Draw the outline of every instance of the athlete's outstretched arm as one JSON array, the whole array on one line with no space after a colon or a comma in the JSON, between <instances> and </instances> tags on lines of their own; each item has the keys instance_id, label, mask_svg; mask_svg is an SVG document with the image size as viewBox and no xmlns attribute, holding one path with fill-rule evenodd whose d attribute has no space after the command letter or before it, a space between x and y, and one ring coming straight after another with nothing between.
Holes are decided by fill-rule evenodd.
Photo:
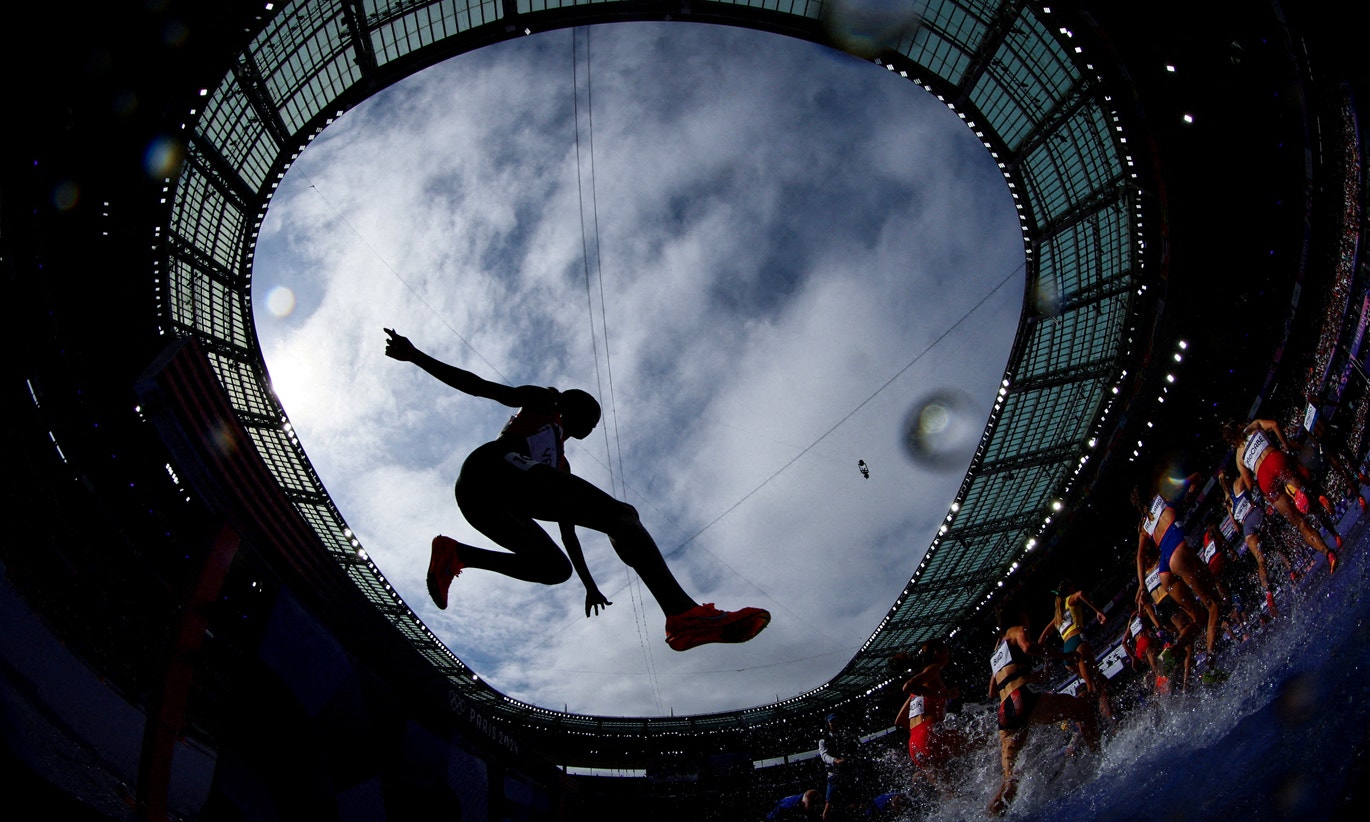
<instances>
[{"instance_id":1,"label":"athlete's outstretched arm","mask_svg":"<svg viewBox=\"0 0 1370 822\"><path fill-rule=\"evenodd\" d=\"M910 702L914 699L914 695L910 694L903 703L897 714L895 721L895 726L902 729L908 729L910 722L909 711L910 713Z\"/></svg>"},{"instance_id":2,"label":"athlete's outstretched arm","mask_svg":"<svg viewBox=\"0 0 1370 822\"><path fill-rule=\"evenodd\" d=\"M491 399L510 407L518 408L551 402L548 389L535 386L513 387L486 380L470 372L442 362L421 351L407 338L387 327L386 355L396 360L413 363L448 386L473 396Z\"/></svg>"},{"instance_id":3,"label":"athlete's outstretched arm","mask_svg":"<svg viewBox=\"0 0 1370 822\"><path fill-rule=\"evenodd\" d=\"M1144 587L1139 586L1136 594L1135 601L1138 607L1148 618L1151 623L1157 630L1161 630L1160 620L1156 612L1149 596Z\"/></svg>"},{"instance_id":4,"label":"athlete's outstretched arm","mask_svg":"<svg viewBox=\"0 0 1370 822\"><path fill-rule=\"evenodd\" d=\"M1053 630L1056 630L1057 625L1054 619L1045 626L1037 641L1038 645L1045 643L1048 636Z\"/></svg>"},{"instance_id":5,"label":"athlete's outstretched arm","mask_svg":"<svg viewBox=\"0 0 1370 822\"><path fill-rule=\"evenodd\" d=\"M1226 475L1224 470L1220 468L1217 472L1216 476L1220 487L1223 492L1224 496L1223 502L1229 514L1233 513L1234 497L1233 482ZM1240 471L1238 475L1240 478Z\"/></svg>"},{"instance_id":6,"label":"athlete's outstretched arm","mask_svg":"<svg viewBox=\"0 0 1370 822\"><path fill-rule=\"evenodd\" d=\"M1246 483L1248 488L1257 486L1256 479L1245 463L1245 452L1247 444L1244 440L1238 444L1235 453L1235 459L1240 478Z\"/></svg>"},{"instance_id":7,"label":"athlete's outstretched arm","mask_svg":"<svg viewBox=\"0 0 1370 822\"><path fill-rule=\"evenodd\" d=\"M1036 657L1048 657L1060 660L1071 660L1078 655L1073 652L1069 654L1046 647L1033 641L1024 626L1017 626L1008 632L1006 639L1020 648L1023 652Z\"/></svg>"},{"instance_id":8,"label":"athlete's outstretched arm","mask_svg":"<svg viewBox=\"0 0 1370 822\"><path fill-rule=\"evenodd\" d=\"M1092 609L1095 613L1099 624L1104 624L1106 621L1106 615L1098 608L1081 592L1079 596L1079 600Z\"/></svg>"},{"instance_id":9,"label":"athlete's outstretched arm","mask_svg":"<svg viewBox=\"0 0 1370 822\"><path fill-rule=\"evenodd\" d=\"M597 615L600 609L612 604L599 590L589 570L584 558L581 544L575 532L574 523L559 523L561 539L576 572L586 590L585 611L587 619L593 613Z\"/></svg>"}]
</instances>

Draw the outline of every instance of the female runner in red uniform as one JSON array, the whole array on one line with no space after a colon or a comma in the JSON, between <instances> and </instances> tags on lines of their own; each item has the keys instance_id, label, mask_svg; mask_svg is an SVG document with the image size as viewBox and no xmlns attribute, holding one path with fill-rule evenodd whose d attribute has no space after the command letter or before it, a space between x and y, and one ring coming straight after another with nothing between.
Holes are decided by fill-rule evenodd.
<instances>
[{"instance_id":1,"label":"female runner in red uniform","mask_svg":"<svg viewBox=\"0 0 1370 822\"><path fill-rule=\"evenodd\" d=\"M1256 486L1282 516L1298 529L1306 544L1326 556L1330 573L1335 573L1338 559L1336 551L1327 545L1318 530L1296 506L1291 494L1306 493L1294 464L1284 453L1291 448L1278 424L1269 419L1256 419L1244 426L1230 424L1224 429L1225 439L1236 448L1236 463L1241 476L1248 486ZM1340 537L1332 530L1334 536L1340 544Z\"/></svg>"},{"instance_id":2,"label":"female runner in red uniform","mask_svg":"<svg viewBox=\"0 0 1370 822\"><path fill-rule=\"evenodd\" d=\"M950 779L946 769L947 763L969 750L969 740L959 730L946 727L942 722L946 714L948 700L959 698L959 689L945 685L941 673L950 660L950 652L944 642L932 640L923 644L916 657L901 655L909 661L924 667L903 683L902 689L908 696L896 716L895 726L909 731L909 755L915 767L915 776L922 775L944 794L949 792Z\"/></svg>"}]
</instances>

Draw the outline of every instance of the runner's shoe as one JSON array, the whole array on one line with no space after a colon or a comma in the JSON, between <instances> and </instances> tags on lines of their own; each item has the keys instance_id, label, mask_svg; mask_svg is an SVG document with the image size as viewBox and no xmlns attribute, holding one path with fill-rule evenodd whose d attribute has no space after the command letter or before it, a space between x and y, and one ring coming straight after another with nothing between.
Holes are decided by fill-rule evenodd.
<instances>
[{"instance_id":1,"label":"runner's shoe","mask_svg":"<svg viewBox=\"0 0 1370 822\"><path fill-rule=\"evenodd\" d=\"M1335 550L1328 550L1327 555L1329 566L1329 574L1335 574L1337 568L1338 560L1337 554Z\"/></svg>"},{"instance_id":2,"label":"runner's shoe","mask_svg":"<svg viewBox=\"0 0 1370 822\"><path fill-rule=\"evenodd\" d=\"M673 650L683 651L708 643L739 643L749 641L770 623L771 615L767 610L750 607L730 612L717 609L712 603L697 606L680 614L666 617L666 642Z\"/></svg>"},{"instance_id":3,"label":"runner's shoe","mask_svg":"<svg viewBox=\"0 0 1370 822\"><path fill-rule=\"evenodd\" d=\"M448 600L448 590L453 579L459 575L464 566L459 557L458 542L440 534L432 540L430 563L426 579L428 592L439 609L446 609Z\"/></svg>"},{"instance_id":4,"label":"runner's shoe","mask_svg":"<svg viewBox=\"0 0 1370 822\"><path fill-rule=\"evenodd\" d=\"M1219 684L1225 681L1230 675L1226 672L1217 668L1211 668L1203 673L1200 677L1201 683L1207 685Z\"/></svg>"},{"instance_id":5,"label":"runner's shoe","mask_svg":"<svg viewBox=\"0 0 1370 822\"><path fill-rule=\"evenodd\" d=\"M1265 591L1265 599L1268 611L1271 617L1278 617L1278 611L1274 601L1273 594L1270 590Z\"/></svg>"}]
</instances>

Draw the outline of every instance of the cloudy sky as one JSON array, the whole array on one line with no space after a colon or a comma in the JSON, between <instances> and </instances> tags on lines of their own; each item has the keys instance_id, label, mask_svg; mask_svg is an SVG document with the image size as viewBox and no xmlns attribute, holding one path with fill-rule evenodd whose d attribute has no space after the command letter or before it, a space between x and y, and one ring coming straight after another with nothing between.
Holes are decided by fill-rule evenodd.
<instances>
[{"instance_id":1,"label":"cloudy sky","mask_svg":"<svg viewBox=\"0 0 1370 822\"><path fill-rule=\"evenodd\" d=\"M340 118L295 162L269 210L255 262L256 321L273 383L311 459L353 530L392 584L454 652L503 693L546 707L612 715L683 714L753 706L806 691L831 677L863 643L912 573L956 490L1005 364L1023 294L1021 242L1007 187L987 153L951 111L898 74L818 46L746 30L677 23L626 24L541 34L466 54L411 78ZM488 547L455 507L451 490L465 455L497 434L511 410L453 392L415 367L384 358L384 327L392 327L438 358L506 383L581 387L600 397L606 419L592 437L567 447L574 471L637 507L685 589L701 602L768 608L774 621L755 641L675 653L664 644L664 617L599 534L581 531L589 566L613 607L587 620L579 581L548 588L472 570L454 581L449 610L438 612L424 592L428 545L437 532ZM912 460L901 444L906 418L940 391L965 399L938 445L953 455L950 470Z\"/></svg>"}]
</instances>

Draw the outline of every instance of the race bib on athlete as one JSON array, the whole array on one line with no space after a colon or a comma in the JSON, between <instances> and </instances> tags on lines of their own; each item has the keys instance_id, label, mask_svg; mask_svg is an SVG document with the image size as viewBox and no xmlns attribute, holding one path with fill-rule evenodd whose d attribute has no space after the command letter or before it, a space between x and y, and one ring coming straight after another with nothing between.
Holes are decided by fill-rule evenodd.
<instances>
[{"instance_id":1,"label":"race bib on athlete","mask_svg":"<svg viewBox=\"0 0 1370 822\"><path fill-rule=\"evenodd\" d=\"M1145 580L1146 588L1153 598L1153 602L1159 602L1162 597L1163 593L1161 589L1160 569L1158 564L1151 569L1146 575Z\"/></svg>"},{"instance_id":2,"label":"race bib on athlete","mask_svg":"<svg viewBox=\"0 0 1370 822\"><path fill-rule=\"evenodd\" d=\"M1244 494L1235 502L1232 518L1238 522L1245 522L1245 520L1252 510L1252 505L1248 495Z\"/></svg>"},{"instance_id":3,"label":"race bib on athlete","mask_svg":"<svg viewBox=\"0 0 1370 822\"><path fill-rule=\"evenodd\" d=\"M1073 616L1069 610L1065 609L1062 613L1062 617L1058 629L1062 637L1064 637L1071 632L1074 626L1074 620Z\"/></svg>"},{"instance_id":4,"label":"race bib on athlete","mask_svg":"<svg viewBox=\"0 0 1370 822\"><path fill-rule=\"evenodd\" d=\"M531 458L539 463L553 468L557 467L558 440L556 430L552 424L543 425L538 431L526 437Z\"/></svg>"},{"instance_id":5,"label":"race bib on athlete","mask_svg":"<svg viewBox=\"0 0 1370 822\"><path fill-rule=\"evenodd\" d=\"M1012 655L1007 640L1001 640L990 660L992 674L997 676L1002 669L1012 662Z\"/></svg>"},{"instance_id":6,"label":"race bib on athlete","mask_svg":"<svg viewBox=\"0 0 1370 822\"><path fill-rule=\"evenodd\" d=\"M1210 562L1217 552L1218 548L1216 542L1206 542L1201 552L1201 559L1206 563Z\"/></svg>"},{"instance_id":7,"label":"race bib on athlete","mask_svg":"<svg viewBox=\"0 0 1370 822\"><path fill-rule=\"evenodd\" d=\"M1243 456L1243 463L1250 471L1255 471L1261 456L1270 446L1269 440L1267 439L1263 430L1257 429L1249 435Z\"/></svg>"},{"instance_id":8,"label":"race bib on athlete","mask_svg":"<svg viewBox=\"0 0 1370 822\"><path fill-rule=\"evenodd\" d=\"M1134 616L1131 621L1129 627L1130 633L1134 638L1140 635L1143 629L1143 625L1140 616Z\"/></svg>"},{"instance_id":9,"label":"race bib on athlete","mask_svg":"<svg viewBox=\"0 0 1370 822\"><path fill-rule=\"evenodd\" d=\"M1316 423L1317 417L1317 409L1314 405L1310 404L1305 411L1303 424L1305 431L1312 432Z\"/></svg>"},{"instance_id":10,"label":"race bib on athlete","mask_svg":"<svg viewBox=\"0 0 1370 822\"><path fill-rule=\"evenodd\" d=\"M1154 538L1156 529L1161 515L1167 506L1164 498L1158 494L1153 500L1146 518L1143 523L1143 530L1149 536Z\"/></svg>"},{"instance_id":11,"label":"race bib on athlete","mask_svg":"<svg viewBox=\"0 0 1370 822\"><path fill-rule=\"evenodd\" d=\"M913 696L909 705L909 717L912 718L924 715L925 711L925 704L923 696Z\"/></svg>"},{"instance_id":12,"label":"race bib on athlete","mask_svg":"<svg viewBox=\"0 0 1370 822\"><path fill-rule=\"evenodd\" d=\"M515 467L522 471L526 471L541 463L529 458L515 452L510 452L505 455L505 460Z\"/></svg>"}]
</instances>

